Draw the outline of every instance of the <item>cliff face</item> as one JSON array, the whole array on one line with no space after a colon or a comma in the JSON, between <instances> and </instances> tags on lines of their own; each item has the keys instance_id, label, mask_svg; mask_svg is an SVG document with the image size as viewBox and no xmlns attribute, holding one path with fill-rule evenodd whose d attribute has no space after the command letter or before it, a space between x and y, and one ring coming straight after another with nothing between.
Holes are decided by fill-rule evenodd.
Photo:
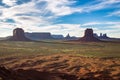
<instances>
[{"instance_id":1,"label":"cliff face","mask_svg":"<svg viewBox=\"0 0 120 80\"><path fill-rule=\"evenodd\" d=\"M21 28L17 28L13 30L13 36L8 39L8 40L13 41L30 41L30 39L26 38L24 34L24 30Z\"/></svg>"},{"instance_id":2,"label":"cliff face","mask_svg":"<svg viewBox=\"0 0 120 80\"><path fill-rule=\"evenodd\" d=\"M83 37L79 39L79 41L92 42L97 42L102 40L97 39L99 38L94 37L93 30L91 29L87 29L86 28L85 33Z\"/></svg>"},{"instance_id":3,"label":"cliff face","mask_svg":"<svg viewBox=\"0 0 120 80\"><path fill-rule=\"evenodd\" d=\"M47 33L42 32L44 33L39 33L35 32L37 33L25 33L25 36L29 38L34 40L47 39L53 39L52 35L51 34L46 32Z\"/></svg>"}]
</instances>

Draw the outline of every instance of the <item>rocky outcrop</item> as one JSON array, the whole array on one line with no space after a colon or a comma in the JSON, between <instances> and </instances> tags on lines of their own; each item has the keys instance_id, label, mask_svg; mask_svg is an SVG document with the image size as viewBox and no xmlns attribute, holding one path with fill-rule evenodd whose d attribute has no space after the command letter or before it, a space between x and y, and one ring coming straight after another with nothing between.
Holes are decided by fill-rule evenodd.
<instances>
[{"instance_id":1,"label":"rocky outcrop","mask_svg":"<svg viewBox=\"0 0 120 80\"><path fill-rule=\"evenodd\" d=\"M64 40L77 40L78 38L74 36L70 36L69 33L65 36L67 37L64 37Z\"/></svg>"},{"instance_id":2,"label":"rocky outcrop","mask_svg":"<svg viewBox=\"0 0 120 80\"><path fill-rule=\"evenodd\" d=\"M100 33L99 39L110 39L105 32L105 34Z\"/></svg>"},{"instance_id":3,"label":"rocky outcrop","mask_svg":"<svg viewBox=\"0 0 120 80\"><path fill-rule=\"evenodd\" d=\"M94 37L93 30L91 29L86 29L85 32L84 37L80 38L79 41L92 42L97 42L102 40L97 39L99 38Z\"/></svg>"},{"instance_id":4,"label":"rocky outcrop","mask_svg":"<svg viewBox=\"0 0 120 80\"><path fill-rule=\"evenodd\" d=\"M66 39L71 39L70 34L69 36L69 32L65 38Z\"/></svg>"},{"instance_id":5,"label":"rocky outcrop","mask_svg":"<svg viewBox=\"0 0 120 80\"><path fill-rule=\"evenodd\" d=\"M7 40L14 41L31 41L31 40L25 37L24 30L21 28L17 28L13 30L13 36L7 39Z\"/></svg>"}]
</instances>

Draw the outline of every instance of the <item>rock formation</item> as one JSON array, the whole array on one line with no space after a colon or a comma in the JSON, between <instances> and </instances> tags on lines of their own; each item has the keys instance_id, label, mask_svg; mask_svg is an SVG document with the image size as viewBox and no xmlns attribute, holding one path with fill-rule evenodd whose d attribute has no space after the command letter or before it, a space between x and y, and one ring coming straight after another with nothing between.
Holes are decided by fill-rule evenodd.
<instances>
[{"instance_id":1,"label":"rock formation","mask_svg":"<svg viewBox=\"0 0 120 80\"><path fill-rule=\"evenodd\" d=\"M101 40L101 39L104 40L102 39L106 40L111 39L113 38L108 37L106 33L104 34L100 33L100 36L99 36L95 33L94 32L94 37L95 37Z\"/></svg>"},{"instance_id":2,"label":"rock formation","mask_svg":"<svg viewBox=\"0 0 120 80\"><path fill-rule=\"evenodd\" d=\"M13 41L30 41L30 39L26 38L24 34L24 30L21 28L17 28L13 30L13 36L8 39L8 40Z\"/></svg>"},{"instance_id":3,"label":"rock formation","mask_svg":"<svg viewBox=\"0 0 120 80\"><path fill-rule=\"evenodd\" d=\"M69 36L69 32L65 38L66 39L71 39L70 34Z\"/></svg>"},{"instance_id":4,"label":"rock formation","mask_svg":"<svg viewBox=\"0 0 120 80\"><path fill-rule=\"evenodd\" d=\"M80 38L79 41L92 42L97 42L102 40L97 39L99 38L94 37L93 30L91 29L86 29L85 32L84 37Z\"/></svg>"},{"instance_id":5,"label":"rock formation","mask_svg":"<svg viewBox=\"0 0 120 80\"><path fill-rule=\"evenodd\" d=\"M55 39L64 39L64 36L60 34L60 35L55 34L57 35L53 35L51 36Z\"/></svg>"},{"instance_id":6,"label":"rock formation","mask_svg":"<svg viewBox=\"0 0 120 80\"><path fill-rule=\"evenodd\" d=\"M99 38L102 39L110 39L105 32L105 34L100 33L100 34Z\"/></svg>"},{"instance_id":7,"label":"rock formation","mask_svg":"<svg viewBox=\"0 0 120 80\"><path fill-rule=\"evenodd\" d=\"M25 33L25 35L26 37L31 39L34 40L38 40L49 39L53 39L52 35L50 34L52 33L46 32L40 32L28 33L29 32Z\"/></svg>"}]
</instances>

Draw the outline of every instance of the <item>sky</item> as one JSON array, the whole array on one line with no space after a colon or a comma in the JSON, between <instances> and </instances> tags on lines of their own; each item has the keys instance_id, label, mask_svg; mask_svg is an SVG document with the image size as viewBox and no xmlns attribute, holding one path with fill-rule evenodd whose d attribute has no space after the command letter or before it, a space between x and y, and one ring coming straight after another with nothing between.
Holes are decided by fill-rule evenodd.
<instances>
[{"instance_id":1,"label":"sky","mask_svg":"<svg viewBox=\"0 0 120 80\"><path fill-rule=\"evenodd\" d=\"M91 28L95 31L93 32L98 34L99 35L101 33L108 33L106 34L110 37L115 37L120 38L120 0L0 0L0 37L4 37L7 36L12 35L12 33L13 29L18 28L23 28L25 32L50 32L53 34L63 34L65 37L68 33L72 36L75 36L80 37L84 35L84 30L87 28Z\"/></svg>"}]
</instances>

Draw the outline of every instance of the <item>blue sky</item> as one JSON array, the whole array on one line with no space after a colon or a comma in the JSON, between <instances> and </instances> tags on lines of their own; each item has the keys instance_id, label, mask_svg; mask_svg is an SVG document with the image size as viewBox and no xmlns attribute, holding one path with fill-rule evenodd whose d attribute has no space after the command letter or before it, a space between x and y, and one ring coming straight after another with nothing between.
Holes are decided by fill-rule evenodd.
<instances>
[{"instance_id":1,"label":"blue sky","mask_svg":"<svg viewBox=\"0 0 120 80\"><path fill-rule=\"evenodd\" d=\"M12 35L12 31L13 29L18 27L22 28L27 32L50 32L53 34L63 34L64 36L68 34L68 33L72 36L83 36L85 28L93 28L95 33L106 33L111 37L119 37L120 39L120 0L0 0L0 37L2 37Z\"/></svg>"}]
</instances>

